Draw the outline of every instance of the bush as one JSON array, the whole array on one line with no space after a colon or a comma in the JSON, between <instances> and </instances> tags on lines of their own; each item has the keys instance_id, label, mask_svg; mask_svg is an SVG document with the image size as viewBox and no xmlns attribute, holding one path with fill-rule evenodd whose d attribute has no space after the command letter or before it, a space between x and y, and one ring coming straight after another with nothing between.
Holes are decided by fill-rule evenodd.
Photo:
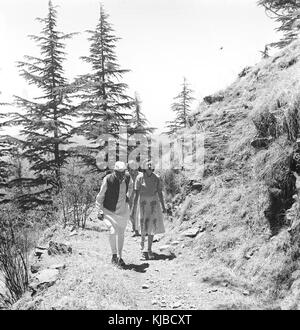
<instances>
[{"instance_id":1,"label":"bush","mask_svg":"<svg viewBox=\"0 0 300 330\"><path fill-rule=\"evenodd\" d=\"M13 208L11 205L1 210L0 219L1 217L0 238L0 270L4 279L3 281L5 285L6 293L0 293L0 302L2 306L7 307L17 301L23 294L26 290L28 285L28 266L29 244L28 236L26 235L26 231L22 231L23 227L18 220L21 216L17 209Z\"/></svg>"},{"instance_id":2,"label":"bush","mask_svg":"<svg viewBox=\"0 0 300 330\"><path fill-rule=\"evenodd\" d=\"M164 189L167 195L167 197L169 196L173 197L179 193L183 193L187 183L187 180L182 172L178 170L172 169L168 169L170 170L165 170L161 175L161 177Z\"/></svg>"},{"instance_id":3,"label":"bush","mask_svg":"<svg viewBox=\"0 0 300 330\"><path fill-rule=\"evenodd\" d=\"M75 227L81 227L85 229L86 221L95 203L96 196L99 190L101 180L103 175L98 175L89 173L86 168L82 167L80 163L73 159L65 170L62 179L62 188L59 195L59 202L61 209L62 207L64 225L71 223Z\"/></svg>"}]
</instances>

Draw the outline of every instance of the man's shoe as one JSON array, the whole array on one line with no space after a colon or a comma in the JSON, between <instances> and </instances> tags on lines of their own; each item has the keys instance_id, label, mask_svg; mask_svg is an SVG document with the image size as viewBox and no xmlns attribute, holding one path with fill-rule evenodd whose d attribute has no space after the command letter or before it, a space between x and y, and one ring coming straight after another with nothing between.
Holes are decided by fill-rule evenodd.
<instances>
[{"instance_id":1,"label":"man's shoe","mask_svg":"<svg viewBox=\"0 0 300 330\"><path fill-rule=\"evenodd\" d=\"M149 260L154 260L155 259L154 255L152 251L148 251L148 256Z\"/></svg>"},{"instance_id":2,"label":"man's shoe","mask_svg":"<svg viewBox=\"0 0 300 330\"><path fill-rule=\"evenodd\" d=\"M124 267L126 265L123 259L121 258L119 258L118 261L118 266L120 267Z\"/></svg>"}]
</instances>

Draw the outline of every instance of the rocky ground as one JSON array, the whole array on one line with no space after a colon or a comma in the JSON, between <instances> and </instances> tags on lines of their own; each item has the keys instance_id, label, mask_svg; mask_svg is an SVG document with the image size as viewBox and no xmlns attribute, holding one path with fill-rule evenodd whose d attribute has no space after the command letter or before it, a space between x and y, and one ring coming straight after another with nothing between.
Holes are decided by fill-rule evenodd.
<instances>
[{"instance_id":1,"label":"rocky ground","mask_svg":"<svg viewBox=\"0 0 300 330\"><path fill-rule=\"evenodd\" d=\"M127 230L124 251L124 258L126 265L123 269L113 266L110 262L111 257L106 228L104 224L98 221L89 221L85 230L71 231L70 228L62 229L58 227L53 228L46 233L32 257L30 290L14 305L12 309L142 309L151 310L172 309L176 310L209 309L256 309L260 306L249 291L242 287L232 287L225 281L212 283L203 280L202 263L191 251L182 244L183 237L179 237L167 242L160 236L154 243L155 260L144 261L140 260L139 237L133 237L129 225Z\"/></svg>"}]
</instances>

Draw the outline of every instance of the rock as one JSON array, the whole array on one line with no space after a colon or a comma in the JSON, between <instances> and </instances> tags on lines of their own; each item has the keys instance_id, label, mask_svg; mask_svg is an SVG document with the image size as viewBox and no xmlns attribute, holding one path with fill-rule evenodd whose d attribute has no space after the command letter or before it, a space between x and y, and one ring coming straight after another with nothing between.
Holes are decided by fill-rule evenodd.
<instances>
[{"instance_id":1,"label":"rock","mask_svg":"<svg viewBox=\"0 0 300 330\"><path fill-rule=\"evenodd\" d=\"M251 142L251 146L255 148L267 148L269 144L272 140L273 139L267 138L258 138L256 139Z\"/></svg>"},{"instance_id":2,"label":"rock","mask_svg":"<svg viewBox=\"0 0 300 330\"><path fill-rule=\"evenodd\" d=\"M240 201L241 197L241 194L240 193L236 195L234 199L234 201Z\"/></svg>"},{"instance_id":3,"label":"rock","mask_svg":"<svg viewBox=\"0 0 300 330\"><path fill-rule=\"evenodd\" d=\"M297 270L293 272L291 276L292 279L295 280L299 279L300 277L300 270Z\"/></svg>"},{"instance_id":4,"label":"rock","mask_svg":"<svg viewBox=\"0 0 300 330\"><path fill-rule=\"evenodd\" d=\"M159 247L160 252L161 251L166 250L170 248L170 245L163 245Z\"/></svg>"},{"instance_id":5,"label":"rock","mask_svg":"<svg viewBox=\"0 0 300 330\"><path fill-rule=\"evenodd\" d=\"M247 290L244 290L242 293L244 294L242 295L249 296L250 294L251 293Z\"/></svg>"},{"instance_id":6,"label":"rock","mask_svg":"<svg viewBox=\"0 0 300 330\"><path fill-rule=\"evenodd\" d=\"M176 246L176 245L180 244L180 241L174 241L170 243L172 246Z\"/></svg>"},{"instance_id":7,"label":"rock","mask_svg":"<svg viewBox=\"0 0 300 330\"><path fill-rule=\"evenodd\" d=\"M214 103L216 102L220 102L224 100L224 96L220 95L209 95L211 96L207 96L203 98L203 101L209 105Z\"/></svg>"},{"instance_id":8,"label":"rock","mask_svg":"<svg viewBox=\"0 0 300 330\"><path fill-rule=\"evenodd\" d=\"M198 229L200 228L192 228L190 229L189 229L185 231L181 234L182 236L189 237L193 238L196 237L200 230Z\"/></svg>"},{"instance_id":9,"label":"rock","mask_svg":"<svg viewBox=\"0 0 300 330\"><path fill-rule=\"evenodd\" d=\"M172 306L172 308L177 308L181 307L182 303L180 302L175 302Z\"/></svg>"},{"instance_id":10,"label":"rock","mask_svg":"<svg viewBox=\"0 0 300 330\"><path fill-rule=\"evenodd\" d=\"M157 305L158 303L158 301L156 300L152 300L151 303L153 305Z\"/></svg>"},{"instance_id":11,"label":"rock","mask_svg":"<svg viewBox=\"0 0 300 330\"><path fill-rule=\"evenodd\" d=\"M44 269L46 270L42 270L39 274L35 276L39 283L40 284L46 283L51 285L55 283L58 278L59 274L59 271L56 269Z\"/></svg>"},{"instance_id":12,"label":"rock","mask_svg":"<svg viewBox=\"0 0 300 330\"><path fill-rule=\"evenodd\" d=\"M38 257L39 259L46 251L47 250L36 248L35 248L35 250L34 255Z\"/></svg>"},{"instance_id":13,"label":"rock","mask_svg":"<svg viewBox=\"0 0 300 330\"><path fill-rule=\"evenodd\" d=\"M35 247L38 249L43 250L47 250L48 248L48 246L44 245L39 245Z\"/></svg>"},{"instance_id":14,"label":"rock","mask_svg":"<svg viewBox=\"0 0 300 330\"><path fill-rule=\"evenodd\" d=\"M149 285L145 284L143 284L142 287L142 289L149 289Z\"/></svg>"},{"instance_id":15,"label":"rock","mask_svg":"<svg viewBox=\"0 0 300 330\"><path fill-rule=\"evenodd\" d=\"M40 265L31 265L30 267L31 273L36 274L34 273L38 273L41 267Z\"/></svg>"},{"instance_id":16,"label":"rock","mask_svg":"<svg viewBox=\"0 0 300 330\"><path fill-rule=\"evenodd\" d=\"M72 248L70 245L62 243L59 243L52 241L49 242L48 254L50 255L65 254L72 253Z\"/></svg>"},{"instance_id":17,"label":"rock","mask_svg":"<svg viewBox=\"0 0 300 330\"><path fill-rule=\"evenodd\" d=\"M50 269L63 269L67 266L63 263L59 263L61 264L54 264L48 267Z\"/></svg>"},{"instance_id":18,"label":"rock","mask_svg":"<svg viewBox=\"0 0 300 330\"><path fill-rule=\"evenodd\" d=\"M77 232L72 232L68 235L71 237L74 236L78 234Z\"/></svg>"}]
</instances>

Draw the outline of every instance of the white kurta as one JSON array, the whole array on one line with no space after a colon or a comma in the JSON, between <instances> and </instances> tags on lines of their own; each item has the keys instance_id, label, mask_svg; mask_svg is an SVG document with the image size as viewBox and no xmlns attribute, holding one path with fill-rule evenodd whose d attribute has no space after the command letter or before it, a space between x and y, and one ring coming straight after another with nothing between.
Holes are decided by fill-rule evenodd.
<instances>
[{"instance_id":1,"label":"white kurta","mask_svg":"<svg viewBox=\"0 0 300 330\"><path fill-rule=\"evenodd\" d=\"M102 210L104 214L104 221L110 228L112 225L115 230L120 229L125 230L129 219L130 213L129 205L126 201L126 195L128 198L131 194L133 189L133 184L131 178L129 182L127 194L126 193L126 183L124 178L120 184L119 195L115 211L114 212L107 209L103 206L105 195L107 188L107 176L103 180L100 190L96 198L96 206L98 210Z\"/></svg>"}]
</instances>

